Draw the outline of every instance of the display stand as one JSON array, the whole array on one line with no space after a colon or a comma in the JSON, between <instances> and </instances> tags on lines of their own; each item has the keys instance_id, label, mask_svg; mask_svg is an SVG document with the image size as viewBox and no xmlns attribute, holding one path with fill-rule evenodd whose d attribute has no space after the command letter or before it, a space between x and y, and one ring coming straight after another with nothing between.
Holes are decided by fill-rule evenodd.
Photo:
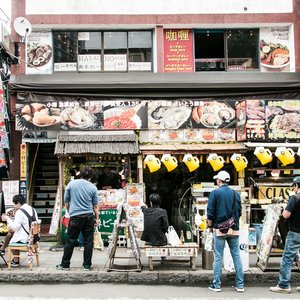
<instances>
[{"instance_id":1,"label":"display stand","mask_svg":"<svg viewBox=\"0 0 300 300\"><path fill-rule=\"evenodd\" d=\"M118 211L117 218L114 226L113 237L109 249L109 266L108 271L135 271L139 272L142 271L142 266L140 258L141 257L139 248L138 247L137 239L136 235L135 228L131 221L128 219L126 210L123 203ZM120 229L127 231L131 246L133 257L117 256L117 245ZM130 266L122 265L118 265L114 263L114 259L135 259L137 265Z\"/></svg>"},{"instance_id":2,"label":"display stand","mask_svg":"<svg viewBox=\"0 0 300 300\"><path fill-rule=\"evenodd\" d=\"M277 257L282 255L282 251L277 253L273 247L273 240L275 232L278 227L281 214L282 210L282 205L278 203L279 204L271 204L266 208L265 213L265 217L263 222L263 226L260 240L258 242L256 250L257 258L257 266L263 271L267 271L268 263L270 257ZM281 236L282 240L285 241L285 236ZM299 266L299 263L296 264ZM274 270L272 267L272 271ZM298 255L297 258L298 261Z\"/></svg>"}]
</instances>

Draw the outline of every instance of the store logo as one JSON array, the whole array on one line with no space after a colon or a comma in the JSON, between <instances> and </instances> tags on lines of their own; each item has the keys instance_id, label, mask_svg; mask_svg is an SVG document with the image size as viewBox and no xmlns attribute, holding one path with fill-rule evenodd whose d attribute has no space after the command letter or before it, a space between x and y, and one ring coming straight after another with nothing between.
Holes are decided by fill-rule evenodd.
<instances>
[{"instance_id":1,"label":"store logo","mask_svg":"<svg viewBox=\"0 0 300 300\"><path fill-rule=\"evenodd\" d=\"M241 243L239 247L241 251L245 251L247 254L248 250L248 245L249 244L243 243L242 244Z\"/></svg>"}]
</instances>

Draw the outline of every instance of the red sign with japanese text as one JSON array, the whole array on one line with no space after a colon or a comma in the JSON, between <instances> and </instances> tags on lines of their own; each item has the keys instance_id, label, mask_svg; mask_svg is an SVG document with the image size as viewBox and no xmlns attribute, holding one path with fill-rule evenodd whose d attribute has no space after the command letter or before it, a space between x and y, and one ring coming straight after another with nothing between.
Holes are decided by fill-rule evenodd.
<instances>
[{"instance_id":1,"label":"red sign with japanese text","mask_svg":"<svg viewBox=\"0 0 300 300\"><path fill-rule=\"evenodd\" d=\"M164 31L164 72L194 72L193 42L193 34L191 29L169 29Z\"/></svg>"}]
</instances>

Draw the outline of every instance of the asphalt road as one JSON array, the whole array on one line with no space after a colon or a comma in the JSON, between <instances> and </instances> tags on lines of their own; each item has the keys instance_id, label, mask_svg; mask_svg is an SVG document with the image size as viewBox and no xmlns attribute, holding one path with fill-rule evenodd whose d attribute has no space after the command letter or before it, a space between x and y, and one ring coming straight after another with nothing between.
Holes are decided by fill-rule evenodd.
<instances>
[{"instance_id":1,"label":"asphalt road","mask_svg":"<svg viewBox=\"0 0 300 300\"><path fill-rule=\"evenodd\" d=\"M261 287L246 287L245 293L237 293L231 286L223 287L223 291L219 293L209 291L206 286L198 287L158 285L139 285L117 284L99 284L95 283L89 284L50 284L46 285L36 284L14 284L0 283L0 289L1 293L0 300L39 300L62 299L75 300L83 299L87 300L92 299L172 299L200 299L204 300L209 299L225 299L236 300L245 299L258 300L262 299L267 300L296 299L300 299L300 293L296 291L294 286L292 294L276 294L268 291L269 286Z\"/></svg>"}]
</instances>

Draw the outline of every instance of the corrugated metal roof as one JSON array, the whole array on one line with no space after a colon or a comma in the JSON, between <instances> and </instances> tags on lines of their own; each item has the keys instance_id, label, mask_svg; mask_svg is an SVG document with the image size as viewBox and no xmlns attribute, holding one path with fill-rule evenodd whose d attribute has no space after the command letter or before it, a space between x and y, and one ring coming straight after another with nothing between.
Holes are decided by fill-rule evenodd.
<instances>
[{"instance_id":1,"label":"corrugated metal roof","mask_svg":"<svg viewBox=\"0 0 300 300\"><path fill-rule=\"evenodd\" d=\"M114 134L110 135L104 134L105 135L97 134L99 135L65 134L58 134L58 136L56 141L55 152L56 155L62 155L83 154L87 153L94 154L102 154L106 153L115 154L138 154L138 147L137 138L135 134Z\"/></svg>"},{"instance_id":2,"label":"corrugated metal roof","mask_svg":"<svg viewBox=\"0 0 300 300\"><path fill-rule=\"evenodd\" d=\"M140 145L140 152L150 154L158 153L156 154L171 152L180 153L184 153L188 152L193 153L200 153L198 152L204 153L221 152L225 153L242 152L247 152L247 147L243 143L221 144L183 144L178 143L174 144L160 144L154 145L150 144Z\"/></svg>"}]
</instances>

